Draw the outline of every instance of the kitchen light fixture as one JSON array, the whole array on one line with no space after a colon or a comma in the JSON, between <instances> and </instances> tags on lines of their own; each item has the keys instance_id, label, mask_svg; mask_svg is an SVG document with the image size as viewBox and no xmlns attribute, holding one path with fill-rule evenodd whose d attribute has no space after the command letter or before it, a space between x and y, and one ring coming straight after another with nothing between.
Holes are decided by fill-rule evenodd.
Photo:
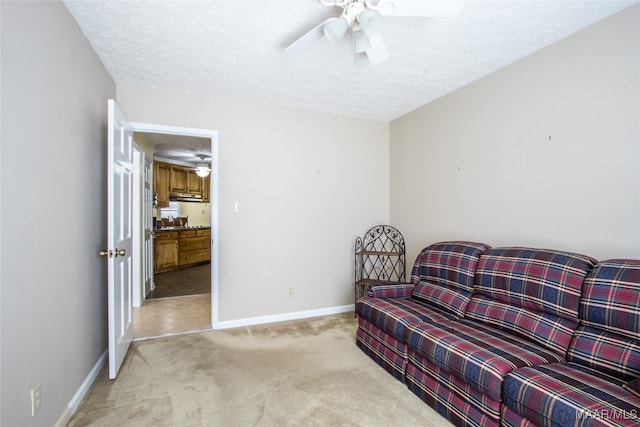
<instances>
[{"instance_id":1,"label":"kitchen light fixture","mask_svg":"<svg viewBox=\"0 0 640 427\"><path fill-rule=\"evenodd\" d=\"M208 176L211 170L205 163L200 163L196 165L195 171L198 176L203 177L203 178Z\"/></svg>"}]
</instances>

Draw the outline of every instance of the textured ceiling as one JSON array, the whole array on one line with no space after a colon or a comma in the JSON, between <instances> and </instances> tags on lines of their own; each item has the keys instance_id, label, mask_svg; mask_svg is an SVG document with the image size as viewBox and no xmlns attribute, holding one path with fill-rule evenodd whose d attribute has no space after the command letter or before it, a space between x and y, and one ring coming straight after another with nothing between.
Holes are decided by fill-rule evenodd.
<instances>
[{"instance_id":1,"label":"textured ceiling","mask_svg":"<svg viewBox=\"0 0 640 427\"><path fill-rule=\"evenodd\" d=\"M211 162L211 138L206 138L171 134L151 133L144 133L148 140L154 147L154 157L157 158L177 161L185 165L194 166L198 163L207 163Z\"/></svg>"},{"instance_id":2,"label":"textured ceiling","mask_svg":"<svg viewBox=\"0 0 640 427\"><path fill-rule=\"evenodd\" d=\"M317 0L243 1L90 1L66 0L66 6L118 85L208 93L218 97L387 121L392 120L561 39L637 2L611 0L553 1L537 0L487 1L467 0L461 14L453 18L386 17L382 37L391 55L390 60L373 67L364 56L354 57L350 37L346 37L337 45L331 45L324 39L298 55L286 55L283 48L329 17L339 15L340 9L322 5Z\"/></svg>"}]
</instances>

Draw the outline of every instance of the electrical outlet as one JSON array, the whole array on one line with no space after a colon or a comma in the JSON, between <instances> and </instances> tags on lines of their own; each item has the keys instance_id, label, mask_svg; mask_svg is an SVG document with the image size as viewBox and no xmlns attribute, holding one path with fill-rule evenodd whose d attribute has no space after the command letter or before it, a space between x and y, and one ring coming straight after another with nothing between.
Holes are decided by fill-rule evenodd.
<instances>
[{"instance_id":1,"label":"electrical outlet","mask_svg":"<svg viewBox=\"0 0 640 427\"><path fill-rule=\"evenodd\" d=\"M290 297L294 296L294 289L293 287L289 287L288 290L288 296Z\"/></svg>"},{"instance_id":2,"label":"electrical outlet","mask_svg":"<svg viewBox=\"0 0 640 427\"><path fill-rule=\"evenodd\" d=\"M31 400L31 416L33 417L39 410L41 406L41 384L39 383L32 388L30 392Z\"/></svg>"}]
</instances>

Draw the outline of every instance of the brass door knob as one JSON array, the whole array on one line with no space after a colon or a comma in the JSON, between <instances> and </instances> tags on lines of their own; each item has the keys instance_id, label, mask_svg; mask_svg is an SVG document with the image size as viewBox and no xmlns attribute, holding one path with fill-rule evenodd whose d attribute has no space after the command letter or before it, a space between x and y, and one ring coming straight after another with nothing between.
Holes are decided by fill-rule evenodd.
<instances>
[{"instance_id":1,"label":"brass door knob","mask_svg":"<svg viewBox=\"0 0 640 427\"><path fill-rule=\"evenodd\" d=\"M116 249L115 252L115 256L125 256L126 254L126 250L124 249Z\"/></svg>"},{"instance_id":2,"label":"brass door knob","mask_svg":"<svg viewBox=\"0 0 640 427\"><path fill-rule=\"evenodd\" d=\"M112 256L112 252L107 250L103 250L99 252L99 255L102 256L107 256L111 257Z\"/></svg>"}]
</instances>

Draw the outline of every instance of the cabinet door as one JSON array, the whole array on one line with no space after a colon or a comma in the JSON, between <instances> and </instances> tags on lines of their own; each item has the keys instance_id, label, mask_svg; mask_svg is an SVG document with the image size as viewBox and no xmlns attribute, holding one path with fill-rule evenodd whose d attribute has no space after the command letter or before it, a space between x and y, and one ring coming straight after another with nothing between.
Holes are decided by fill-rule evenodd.
<instances>
[{"instance_id":1,"label":"cabinet door","mask_svg":"<svg viewBox=\"0 0 640 427\"><path fill-rule=\"evenodd\" d=\"M187 193L187 173L188 171L184 168L176 166L171 166L170 183L170 188L171 192L183 193Z\"/></svg>"},{"instance_id":2,"label":"cabinet door","mask_svg":"<svg viewBox=\"0 0 640 427\"><path fill-rule=\"evenodd\" d=\"M203 178L202 193L204 202L209 203L210 201L210 179L211 175L206 176L208 177Z\"/></svg>"},{"instance_id":3,"label":"cabinet door","mask_svg":"<svg viewBox=\"0 0 640 427\"><path fill-rule=\"evenodd\" d=\"M156 242L156 258L155 256L156 271L159 272L172 269L177 267L179 262L178 255L178 239L158 239Z\"/></svg>"},{"instance_id":4,"label":"cabinet door","mask_svg":"<svg viewBox=\"0 0 640 427\"><path fill-rule=\"evenodd\" d=\"M187 192L190 194L195 194L202 195L202 178L197 175L194 171L189 171L187 177Z\"/></svg>"},{"instance_id":5,"label":"cabinet door","mask_svg":"<svg viewBox=\"0 0 640 427\"><path fill-rule=\"evenodd\" d=\"M170 169L170 165L164 163L158 162L154 162L154 191L157 195L158 203L158 208L169 207L169 187Z\"/></svg>"}]
</instances>

